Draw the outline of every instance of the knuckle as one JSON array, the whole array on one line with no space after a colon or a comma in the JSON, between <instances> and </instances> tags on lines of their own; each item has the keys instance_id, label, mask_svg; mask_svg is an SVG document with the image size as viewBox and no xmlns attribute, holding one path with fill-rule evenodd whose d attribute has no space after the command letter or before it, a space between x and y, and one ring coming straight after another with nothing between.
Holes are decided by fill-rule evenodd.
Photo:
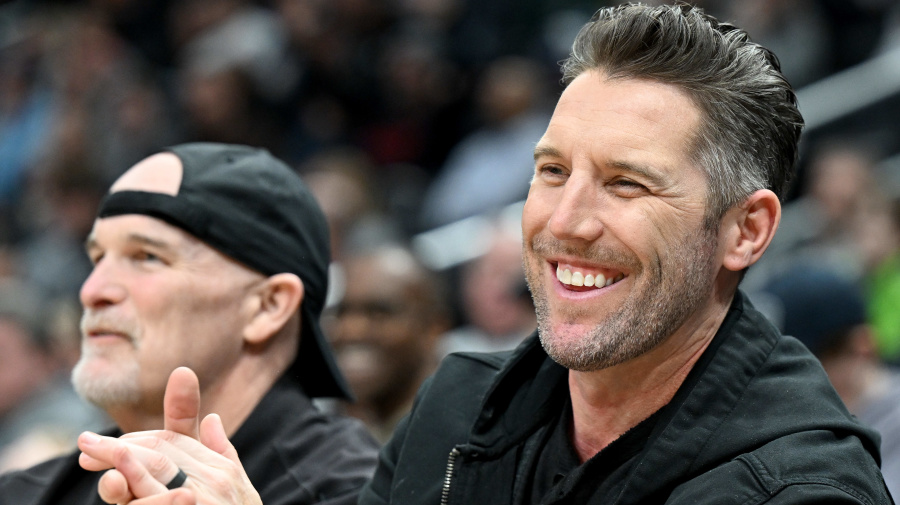
<instances>
[{"instance_id":1,"label":"knuckle","mask_svg":"<svg viewBox=\"0 0 900 505\"><path fill-rule=\"evenodd\" d=\"M160 438L156 437L148 437L145 441L145 446L155 451L159 451L166 445L165 441Z\"/></svg>"},{"instance_id":2,"label":"knuckle","mask_svg":"<svg viewBox=\"0 0 900 505\"><path fill-rule=\"evenodd\" d=\"M113 461L117 467L122 464L127 460L130 455L130 451L126 445L122 444L118 444L112 448L112 455Z\"/></svg>"},{"instance_id":3,"label":"knuckle","mask_svg":"<svg viewBox=\"0 0 900 505\"><path fill-rule=\"evenodd\" d=\"M159 454L154 454L149 459L146 464L149 473L155 477L159 477L165 474L166 470L170 468L169 462L168 458Z\"/></svg>"},{"instance_id":4,"label":"knuckle","mask_svg":"<svg viewBox=\"0 0 900 505\"><path fill-rule=\"evenodd\" d=\"M233 480L225 473L216 472L216 474L211 476L208 481L209 486L213 489L220 493L227 492L231 487Z\"/></svg>"}]
</instances>

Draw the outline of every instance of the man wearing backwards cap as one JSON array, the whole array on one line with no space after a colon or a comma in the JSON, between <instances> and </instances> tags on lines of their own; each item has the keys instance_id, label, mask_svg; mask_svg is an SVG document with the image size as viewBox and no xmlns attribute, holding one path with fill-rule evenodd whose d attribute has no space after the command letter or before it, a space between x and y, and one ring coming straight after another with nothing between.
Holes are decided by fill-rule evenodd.
<instances>
[{"instance_id":1,"label":"man wearing backwards cap","mask_svg":"<svg viewBox=\"0 0 900 505\"><path fill-rule=\"evenodd\" d=\"M80 395L107 411L131 445L114 455L119 464L150 453L138 444L150 435L132 432L165 429L195 437L213 432L220 438L201 438L218 452L201 464L192 464L190 447L173 445L171 450L182 451L175 464L154 467L168 487L201 485L218 480L249 480L265 504L300 503L355 503L359 490L373 471L378 447L358 422L322 414L309 402L311 397L348 397L348 389L336 366L318 323L326 292L329 245L325 217L298 176L264 150L217 144L184 144L152 156L133 166L114 183L101 207L86 246L95 268L81 288L83 354L71 377ZM0 502L24 504L127 502L133 496L119 471L93 473L106 467L89 458L75 454L0 477ZM119 440L84 433L78 442L84 449ZM244 469L229 474L221 463L239 457ZM196 425L199 414L209 414L202 427ZM103 479L103 496L97 497L98 482Z\"/></svg>"}]
</instances>

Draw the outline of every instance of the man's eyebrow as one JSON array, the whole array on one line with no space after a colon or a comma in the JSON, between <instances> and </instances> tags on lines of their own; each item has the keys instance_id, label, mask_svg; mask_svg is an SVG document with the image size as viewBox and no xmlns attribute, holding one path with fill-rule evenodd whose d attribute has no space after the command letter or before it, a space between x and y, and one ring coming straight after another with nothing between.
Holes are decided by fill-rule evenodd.
<instances>
[{"instance_id":1,"label":"man's eyebrow","mask_svg":"<svg viewBox=\"0 0 900 505\"><path fill-rule=\"evenodd\" d=\"M168 242L137 233L129 233L126 238L126 242L134 242L162 249L167 249L171 248L171 244ZM88 250L98 246L97 240L92 233L85 241L85 249Z\"/></svg>"},{"instance_id":2,"label":"man's eyebrow","mask_svg":"<svg viewBox=\"0 0 900 505\"><path fill-rule=\"evenodd\" d=\"M534 154L534 159L536 160L540 158L545 156L558 158L562 157L562 153L554 147L550 146L543 146L539 145L535 147Z\"/></svg>"},{"instance_id":3,"label":"man's eyebrow","mask_svg":"<svg viewBox=\"0 0 900 505\"><path fill-rule=\"evenodd\" d=\"M606 164L619 171L631 173L641 177L655 185L662 186L666 184L666 178L656 170L654 170L649 167L640 165L625 161L611 161ZM538 145L534 151L534 159L537 160L542 157L561 158L562 154L560 150L554 147L545 145Z\"/></svg>"},{"instance_id":4,"label":"man's eyebrow","mask_svg":"<svg viewBox=\"0 0 900 505\"><path fill-rule=\"evenodd\" d=\"M144 235L136 233L130 233L127 237L127 241L131 242L135 242L154 247L158 248L167 249L171 247L171 245L169 242L154 238Z\"/></svg>"},{"instance_id":5,"label":"man's eyebrow","mask_svg":"<svg viewBox=\"0 0 900 505\"><path fill-rule=\"evenodd\" d=\"M662 186L666 185L667 180L664 175L660 174L658 170L654 170L646 166L639 165L624 161L612 161L608 163L608 165L620 171L635 174L649 181L654 185L658 186Z\"/></svg>"}]
</instances>

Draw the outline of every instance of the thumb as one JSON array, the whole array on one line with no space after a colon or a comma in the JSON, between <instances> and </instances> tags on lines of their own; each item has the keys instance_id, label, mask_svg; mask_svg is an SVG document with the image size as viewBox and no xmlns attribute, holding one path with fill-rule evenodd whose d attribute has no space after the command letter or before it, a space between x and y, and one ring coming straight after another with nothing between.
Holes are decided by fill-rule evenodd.
<instances>
[{"instance_id":1,"label":"thumb","mask_svg":"<svg viewBox=\"0 0 900 505\"><path fill-rule=\"evenodd\" d=\"M101 477L98 483L98 493L103 501L109 504L117 504L128 503L134 498L129 489L127 481L125 477L114 468L104 473Z\"/></svg>"},{"instance_id":2,"label":"thumb","mask_svg":"<svg viewBox=\"0 0 900 505\"><path fill-rule=\"evenodd\" d=\"M229 440L220 417L216 414L210 414L204 418L200 426L200 439L201 443L210 449L226 457L240 466L242 466L235 449Z\"/></svg>"},{"instance_id":3,"label":"thumb","mask_svg":"<svg viewBox=\"0 0 900 505\"><path fill-rule=\"evenodd\" d=\"M164 429L172 431L197 439L200 410L200 396L199 381L196 375L189 367L178 367L170 375L167 385L164 398Z\"/></svg>"}]
</instances>

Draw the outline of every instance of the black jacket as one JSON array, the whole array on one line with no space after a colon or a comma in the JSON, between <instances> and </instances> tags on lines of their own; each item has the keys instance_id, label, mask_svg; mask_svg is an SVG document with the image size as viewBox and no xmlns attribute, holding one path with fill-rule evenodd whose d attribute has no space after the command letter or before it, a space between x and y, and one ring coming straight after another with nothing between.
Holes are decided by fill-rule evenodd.
<instances>
[{"instance_id":1,"label":"black jacket","mask_svg":"<svg viewBox=\"0 0 900 505\"><path fill-rule=\"evenodd\" d=\"M780 336L776 329L738 293L721 328L671 401L656 414L653 429L643 448L601 481L587 475L572 486L562 486L560 495L547 503L634 504L710 504L891 503L879 471L878 434L860 424L847 412L815 358L795 339ZM423 386L412 411L383 450L375 477L361 495L360 504L519 504L528 495L532 469L542 438L567 401L566 370L547 357L535 334L512 353L450 355L433 378Z\"/></svg>"},{"instance_id":2,"label":"black jacket","mask_svg":"<svg viewBox=\"0 0 900 505\"><path fill-rule=\"evenodd\" d=\"M348 505L355 504L360 489L372 474L377 458L377 445L362 425L354 420L324 415L318 411L293 383L282 378L267 394L231 439L250 479L266 505L300 505L309 504ZM61 505L104 504L97 494L97 482L102 473L85 471L78 466L78 452L54 459L26 470L0 475L0 505Z\"/></svg>"}]
</instances>

